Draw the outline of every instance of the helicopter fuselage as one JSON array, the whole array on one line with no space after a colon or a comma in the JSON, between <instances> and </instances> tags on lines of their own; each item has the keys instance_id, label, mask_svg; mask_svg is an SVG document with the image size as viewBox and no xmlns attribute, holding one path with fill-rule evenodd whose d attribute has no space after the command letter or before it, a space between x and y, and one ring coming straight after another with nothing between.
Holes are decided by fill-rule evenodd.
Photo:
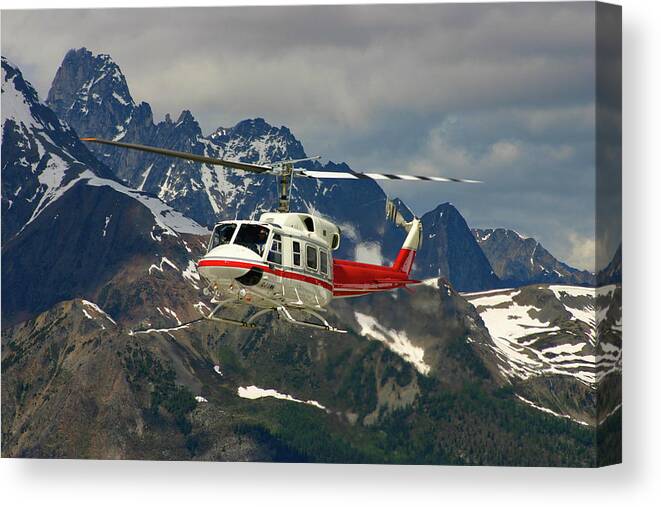
<instances>
[{"instance_id":1,"label":"helicopter fuselage","mask_svg":"<svg viewBox=\"0 0 661 507\"><path fill-rule=\"evenodd\" d=\"M207 252L197 263L198 272L208 282L210 291L218 300L231 299L260 308L274 308L281 307L321 309L336 297L351 297L399 288L417 282L408 278L417 245L404 245L394 266L381 266L344 260L333 260L332 252L339 247L340 231L338 227L322 218L300 213L265 213L256 221L225 221L216 225L212 234ZM417 240L420 233L417 229L410 236Z\"/></svg>"}]
</instances>

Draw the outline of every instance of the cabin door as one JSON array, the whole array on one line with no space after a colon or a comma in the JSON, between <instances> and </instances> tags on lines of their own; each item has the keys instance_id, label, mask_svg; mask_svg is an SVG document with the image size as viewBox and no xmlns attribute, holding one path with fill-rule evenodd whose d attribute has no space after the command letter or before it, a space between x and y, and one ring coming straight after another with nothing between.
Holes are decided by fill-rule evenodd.
<instances>
[{"instance_id":1,"label":"cabin door","mask_svg":"<svg viewBox=\"0 0 661 507\"><path fill-rule=\"evenodd\" d=\"M270 269L269 276L269 280L273 286L273 291L274 295L284 297L283 276L282 278L283 264L283 247L282 236L274 232L267 258L267 263Z\"/></svg>"}]
</instances>

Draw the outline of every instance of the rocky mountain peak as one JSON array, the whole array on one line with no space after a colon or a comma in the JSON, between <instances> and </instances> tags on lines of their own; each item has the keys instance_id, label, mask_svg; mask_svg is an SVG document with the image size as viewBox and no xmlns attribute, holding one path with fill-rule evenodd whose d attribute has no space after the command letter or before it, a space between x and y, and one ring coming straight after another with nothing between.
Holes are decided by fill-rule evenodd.
<instances>
[{"instance_id":1,"label":"rocky mountain peak","mask_svg":"<svg viewBox=\"0 0 661 507\"><path fill-rule=\"evenodd\" d=\"M190 123L197 123L192 114L189 110L182 110L178 119L177 120L177 124Z\"/></svg>"},{"instance_id":2,"label":"rocky mountain peak","mask_svg":"<svg viewBox=\"0 0 661 507\"><path fill-rule=\"evenodd\" d=\"M114 120L124 121L130 116L135 104L130 94L126 80L120 69L108 54L95 55L85 48L75 50L70 50L66 55L56 74L47 98L47 104L66 120L82 116L94 116L98 117L100 113L110 113ZM120 133L115 130L114 135Z\"/></svg>"},{"instance_id":3,"label":"rocky mountain peak","mask_svg":"<svg viewBox=\"0 0 661 507\"><path fill-rule=\"evenodd\" d=\"M180 114L175 124L174 123L174 128L186 133L190 138L196 138L202 136L202 132L198 122L197 121L189 110L183 110Z\"/></svg>"},{"instance_id":4,"label":"rocky mountain peak","mask_svg":"<svg viewBox=\"0 0 661 507\"><path fill-rule=\"evenodd\" d=\"M475 239L462 215L451 203L447 202L439 205L433 210L422 216L423 232L423 242L416 259L415 276L419 278L429 278L442 277L450 281L456 290L469 291L485 288L495 288L500 285L500 281L494 272L488 260Z\"/></svg>"},{"instance_id":5,"label":"rocky mountain peak","mask_svg":"<svg viewBox=\"0 0 661 507\"><path fill-rule=\"evenodd\" d=\"M588 272L575 269L561 262L554 257L534 238L525 237L514 230L502 228L493 229L472 229L473 234L497 274L506 286L514 287L531 283L563 283L580 285L593 284L594 276Z\"/></svg>"},{"instance_id":6,"label":"rocky mountain peak","mask_svg":"<svg viewBox=\"0 0 661 507\"><path fill-rule=\"evenodd\" d=\"M1 60L3 93L5 89L5 83L13 82L13 88L24 95L26 103L38 102L38 94L29 82L24 79L22 74L16 65L9 61L6 57L2 56ZM7 115L3 114L3 122L4 124L4 119Z\"/></svg>"},{"instance_id":7,"label":"rocky mountain peak","mask_svg":"<svg viewBox=\"0 0 661 507\"><path fill-rule=\"evenodd\" d=\"M235 134L250 137L258 137L265 134L273 128L273 127L262 118L256 118L252 119L246 119L239 122L235 125L234 130Z\"/></svg>"},{"instance_id":8,"label":"rocky mountain peak","mask_svg":"<svg viewBox=\"0 0 661 507\"><path fill-rule=\"evenodd\" d=\"M446 220L450 218L450 217L455 218L458 216L460 217L461 215L453 204L449 202L445 202L440 204L433 210L428 213L430 215L438 215L438 219L445 217Z\"/></svg>"},{"instance_id":9,"label":"rocky mountain peak","mask_svg":"<svg viewBox=\"0 0 661 507\"><path fill-rule=\"evenodd\" d=\"M219 128L210 135L208 139L225 150L225 156L228 158L232 157L255 163L266 163L286 159L306 158L303 146L287 127L283 126L279 127L272 126L262 118L241 120L233 128Z\"/></svg>"}]
</instances>

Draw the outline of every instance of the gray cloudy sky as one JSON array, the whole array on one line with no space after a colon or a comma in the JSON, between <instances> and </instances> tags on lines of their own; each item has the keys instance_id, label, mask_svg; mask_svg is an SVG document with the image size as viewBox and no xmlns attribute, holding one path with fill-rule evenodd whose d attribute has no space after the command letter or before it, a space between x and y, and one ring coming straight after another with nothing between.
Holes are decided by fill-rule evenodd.
<instances>
[{"instance_id":1,"label":"gray cloudy sky","mask_svg":"<svg viewBox=\"0 0 661 507\"><path fill-rule=\"evenodd\" d=\"M472 227L509 227L540 240L553 254L575 266L594 269L595 185L594 6L590 3L494 4L314 7L135 9L2 12L2 53L20 66L43 98L67 49L84 46L95 52L109 53L123 70L135 101L149 101L157 119L190 108L205 133L219 126L230 126L244 118L261 116L274 125L287 125L311 154L322 154L326 160L345 161L355 170L432 174L483 179L484 185L392 183L383 186L392 195L400 195L419 215L444 201L454 202Z\"/></svg>"}]
</instances>

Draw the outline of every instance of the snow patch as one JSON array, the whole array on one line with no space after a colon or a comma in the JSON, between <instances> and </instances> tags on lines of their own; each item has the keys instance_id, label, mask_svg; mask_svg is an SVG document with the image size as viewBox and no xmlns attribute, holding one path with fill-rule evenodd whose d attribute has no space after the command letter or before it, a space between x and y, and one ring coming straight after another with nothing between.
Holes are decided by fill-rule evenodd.
<instances>
[{"instance_id":1,"label":"snow patch","mask_svg":"<svg viewBox=\"0 0 661 507\"><path fill-rule=\"evenodd\" d=\"M272 397L278 399L290 401L298 403L302 403L314 406L322 410L327 411L325 406L314 400L307 400L307 401L294 398L290 395L280 393L273 389L263 389L253 385L246 387L239 387L237 391L238 396L244 398L253 400L268 397Z\"/></svg>"},{"instance_id":2,"label":"snow patch","mask_svg":"<svg viewBox=\"0 0 661 507\"><path fill-rule=\"evenodd\" d=\"M194 234L198 235L209 234L209 230L205 228L171 208L162 201L156 198L129 188L115 181L97 177L87 170L83 176L81 173L81 179L86 179L89 186L107 186L136 200L149 209L153 216L158 226L165 230L165 234L175 236L179 233Z\"/></svg>"},{"instance_id":3,"label":"snow patch","mask_svg":"<svg viewBox=\"0 0 661 507\"><path fill-rule=\"evenodd\" d=\"M109 320L112 324L117 325L115 320L113 319L103 310L96 304L87 300L82 300L82 304L87 307L92 309L99 314Z\"/></svg>"},{"instance_id":4,"label":"snow patch","mask_svg":"<svg viewBox=\"0 0 661 507\"><path fill-rule=\"evenodd\" d=\"M568 415L558 413L554 411L536 404L529 400L517 394L516 397L525 403L540 411L547 413L556 417L565 418L570 420L581 425L588 426L590 425L585 422L575 419Z\"/></svg>"},{"instance_id":5,"label":"snow patch","mask_svg":"<svg viewBox=\"0 0 661 507\"><path fill-rule=\"evenodd\" d=\"M568 375L590 386L595 386L598 381L609 373L621 368L621 351L619 347L606 343L596 343L597 312L595 308L596 292L595 288L553 285L541 286L524 289L503 289L463 295L478 311L488 330L492 341L489 345L500 359L499 368L507 377L524 379L542 375ZM523 291L550 290L571 317L564 317L561 313L551 317L548 323L531 316L542 309L534 305L521 304L515 300ZM600 348L603 353L597 353Z\"/></svg>"},{"instance_id":6,"label":"snow patch","mask_svg":"<svg viewBox=\"0 0 661 507\"><path fill-rule=\"evenodd\" d=\"M186 269L182 273L182 277L190 282L193 287L197 290L199 290L198 282L200 281L200 277L197 271L195 262L189 259Z\"/></svg>"},{"instance_id":7,"label":"snow patch","mask_svg":"<svg viewBox=\"0 0 661 507\"><path fill-rule=\"evenodd\" d=\"M107 228L111 218L112 218L112 214L110 215L105 217L105 222L104 227L102 232L102 236L104 237L106 236Z\"/></svg>"},{"instance_id":8,"label":"snow patch","mask_svg":"<svg viewBox=\"0 0 661 507\"><path fill-rule=\"evenodd\" d=\"M359 334L382 342L392 351L414 366L422 374L427 375L432 368L424 362L424 348L413 345L404 331L400 331L388 329L381 325L371 316L357 312L355 312L355 317L360 327Z\"/></svg>"},{"instance_id":9,"label":"snow patch","mask_svg":"<svg viewBox=\"0 0 661 507\"><path fill-rule=\"evenodd\" d=\"M179 325L174 327L166 328L152 328L141 330L136 330L138 331L133 330L129 331L128 335L132 336L140 334L159 333L163 332L168 333L179 330L188 328L190 326L190 322L185 324Z\"/></svg>"},{"instance_id":10,"label":"snow patch","mask_svg":"<svg viewBox=\"0 0 661 507\"><path fill-rule=\"evenodd\" d=\"M159 265L154 264L150 265L149 269L148 270L149 274L152 274L152 269L154 269L158 271L163 272L164 267L163 266L164 262L167 266L168 265L174 269L174 270L179 271L179 270L175 264L166 257L162 257L160 262Z\"/></svg>"},{"instance_id":11,"label":"snow patch","mask_svg":"<svg viewBox=\"0 0 661 507\"><path fill-rule=\"evenodd\" d=\"M168 314L176 320L178 325L181 325L182 323L175 312L172 310L166 307L164 307L165 312Z\"/></svg>"}]
</instances>

